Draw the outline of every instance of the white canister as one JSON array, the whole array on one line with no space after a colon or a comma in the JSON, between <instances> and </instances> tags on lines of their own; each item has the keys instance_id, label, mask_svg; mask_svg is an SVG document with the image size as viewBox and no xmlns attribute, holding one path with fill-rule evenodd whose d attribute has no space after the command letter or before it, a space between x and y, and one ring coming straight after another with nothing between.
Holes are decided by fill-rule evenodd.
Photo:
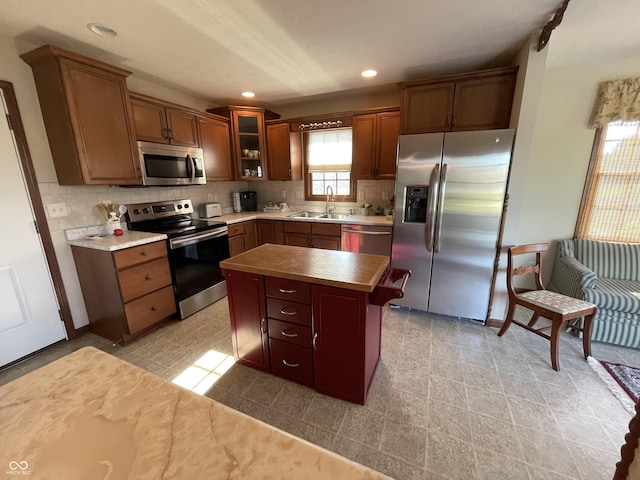
<instances>
[{"instance_id":1,"label":"white canister","mask_svg":"<svg viewBox=\"0 0 640 480\"><path fill-rule=\"evenodd\" d=\"M239 192L233 192L232 195L233 212L238 213L242 211L241 203L240 194Z\"/></svg>"}]
</instances>

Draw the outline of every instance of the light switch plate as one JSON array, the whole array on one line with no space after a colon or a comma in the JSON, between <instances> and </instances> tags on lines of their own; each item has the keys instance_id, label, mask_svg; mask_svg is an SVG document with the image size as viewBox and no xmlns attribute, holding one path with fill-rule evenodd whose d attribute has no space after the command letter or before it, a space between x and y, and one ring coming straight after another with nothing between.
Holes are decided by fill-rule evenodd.
<instances>
[{"instance_id":1,"label":"light switch plate","mask_svg":"<svg viewBox=\"0 0 640 480\"><path fill-rule=\"evenodd\" d=\"M65 203L59 203L55 204L47 204L47 210L50 218L58 218L68 216L68 212L67 207Z\"/></svg>"}]
</instances>

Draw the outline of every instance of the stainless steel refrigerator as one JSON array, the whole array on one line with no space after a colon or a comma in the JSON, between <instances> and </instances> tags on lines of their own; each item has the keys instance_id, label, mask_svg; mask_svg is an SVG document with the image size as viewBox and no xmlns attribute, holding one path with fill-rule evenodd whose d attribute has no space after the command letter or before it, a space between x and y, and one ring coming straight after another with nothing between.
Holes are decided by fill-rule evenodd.
<instances>
[{"instance_id":1,"label":"stainless steel refrigerator","mask_svg":"<svg viewBox=\"0 0 640 480\"><path fill-rule=\"evenodd\" d=\"M393 304L439 314L486 321L497 248L497 243L509 171L514 134L513 130L490 130L482 131L403 135L399 136L392 257L392 266L411 270L412 274L406 286L404 298L392 301Z\"/></svg>"}]
</instances>

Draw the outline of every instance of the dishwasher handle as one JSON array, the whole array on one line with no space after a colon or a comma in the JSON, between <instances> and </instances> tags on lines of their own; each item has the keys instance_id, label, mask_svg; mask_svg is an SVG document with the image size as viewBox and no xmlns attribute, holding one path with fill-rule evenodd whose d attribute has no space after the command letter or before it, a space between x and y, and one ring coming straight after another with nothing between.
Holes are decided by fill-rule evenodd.
<instances>
[{"instance_id":1,"label":"dishwasher handle","mask_svg":"<svg viewBox=\"0 0 640 480\"><path fill-rule=\"evenodd\" d=\"M388 236L391 235L391 232L381 231L376 231L360 230L347 228L343 228L342 232L353 233L368 235L384 235Z\"/></svg>"}]
</instances>

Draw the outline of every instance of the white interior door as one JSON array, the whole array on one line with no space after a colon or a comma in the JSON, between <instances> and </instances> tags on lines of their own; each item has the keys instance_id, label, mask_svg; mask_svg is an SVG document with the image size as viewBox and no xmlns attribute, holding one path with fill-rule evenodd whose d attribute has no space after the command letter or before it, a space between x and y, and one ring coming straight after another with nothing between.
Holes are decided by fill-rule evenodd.
<instances>
[{"instance_id":1,"label":"white interior door","mask_svg":"<svg viewBox=\"0 0 640 480\"><path fill-rule=\"evenodd\" d=\"M0 367L65 338L66 331L59 315L57 300L41 241L35 227L34 218L14 139L7 120L7 109L4 97L0 88L0 99L2 103L0 114L0 188L3 207L0 211Z\"/></svg>"}]
</instances>

